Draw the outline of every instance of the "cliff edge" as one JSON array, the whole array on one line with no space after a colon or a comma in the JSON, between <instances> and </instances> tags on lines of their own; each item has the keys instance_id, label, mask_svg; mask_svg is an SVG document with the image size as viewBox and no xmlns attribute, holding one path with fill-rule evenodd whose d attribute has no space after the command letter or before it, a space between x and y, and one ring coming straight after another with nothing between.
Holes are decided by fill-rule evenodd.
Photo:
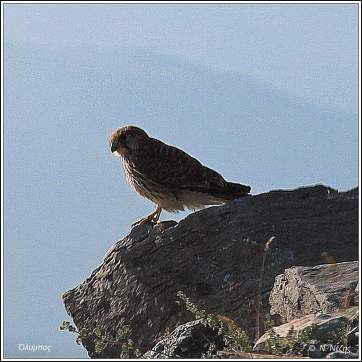
<instances>
[{"instance_id":1,"label":"cliff edge","mask_svg":"<svg viewBox=\"0 0 362 362\"><path fill-rule=\"evenodd\" d=\"M221 206L211 207L191 214L178 223L174 221L164 221L158 224L148 224L135 227L122 239L116 242L106 254L103 261L86 280L63 295L65 308L79 331L87 331L82 343L91 358L119 358L122 347L118 340L119 333L126 327L130 338L143 352L150 350L164 334L180 325L193 319L191 314L178 299L177 292L181 291L203 310L234 321L253 338L266 330L262 321L255 322L262 311L270 308L268 299L276 276L291 266L310 266L358 260L358 188L345 192L339 192L329 187L318 185L290 190L277 190L232 201ZM101 348L96 348L100 335L106 335ZM266 247L267 240L273 241Z\"/></svg>"}]
</instances>

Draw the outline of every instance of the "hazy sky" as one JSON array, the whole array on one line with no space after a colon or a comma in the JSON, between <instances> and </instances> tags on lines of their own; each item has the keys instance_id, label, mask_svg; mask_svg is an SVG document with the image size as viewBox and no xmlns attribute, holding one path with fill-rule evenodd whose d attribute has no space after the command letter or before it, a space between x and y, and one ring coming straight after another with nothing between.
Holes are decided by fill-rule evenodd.
<instances>
[{"instance_id":1,"label":"hazy sky","mask_svg":"<svg viewBox=\"0 0 362 362\"><path fill-rule=\"evenodd\" d=\"M4 120L5 140L5 231L4 235L5 271L5 352L7 357L86 357L85 349L75 344L73 336L58 330L61 320L68 319L60 295L86 278L101 261L108 248L127 233L132 222L152 211L153 205L135 194L127 184L119 161L112 156L108 147L108 136L113 129L127 123L134 123L143 127L153 136L184 149L221 173L229 180L250 184L254 193L321 183L343 190L354 187L358 184L357 149L357 5L343 4L258 4L208 4L92 4L5 4L5 100ZM21 351L18 344L51 345L52 353ZM161 219L180 219L183 215L163 213Z\"/></svg>"},{"instance_id":2,"label":"hazy sky","mask_svg":"<svg viewBox=\"0 0 362 362\"><path fill-rule=\"evenodd\" d=\"M357 8L357 4L233 4L107 4L79 5L75 4L5 5L5 39L47 45L54 48L75 44L80 45L90 44L106 47L138 46L156 49L166 53L175 54L224 71L232 71L250 75L312 102L335 109L351 112L355 112L357 103Z\"/></svg>"}]
</instances>

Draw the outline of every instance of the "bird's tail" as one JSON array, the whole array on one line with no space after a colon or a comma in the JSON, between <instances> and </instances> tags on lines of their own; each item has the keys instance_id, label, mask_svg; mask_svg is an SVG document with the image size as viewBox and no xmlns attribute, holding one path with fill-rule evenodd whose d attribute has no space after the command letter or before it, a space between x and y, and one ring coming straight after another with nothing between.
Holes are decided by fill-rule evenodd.
<instances>
[{"instance_id":1,"label":"bird's tail","mask_svg":"<svg viewBox=\"0 0 362 362\"><path fill-rule=\"evenodd\" d=\"M240 183L227 182L225 190L226 193L230 194L230 195L233 199L236 198L240 197L245 196L250 193L251 189L251 187L247 185L239 184Z\"/></svg>"},{"instance_id":2,"label":"bird's tail","mask_svg":"<svg viewBox=\"0 0 362 362\"><path fill-rule=\"evenodd\" d=\"M213 196L222 199L226 201L230 201L241 197L247 196L251 190L251 187L249 186L237 183L230 182L226 182L226 184L222 189L216 190L213 192Z\"/></svg>"}]
</instances>

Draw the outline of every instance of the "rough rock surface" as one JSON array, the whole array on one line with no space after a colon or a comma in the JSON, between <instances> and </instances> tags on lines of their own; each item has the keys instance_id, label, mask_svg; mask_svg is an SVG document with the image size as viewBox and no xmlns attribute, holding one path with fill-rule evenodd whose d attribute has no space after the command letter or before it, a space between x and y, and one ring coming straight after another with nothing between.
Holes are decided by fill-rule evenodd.
<instances>
[{"instance_id":1,"label":"rough rock surface","mask_svg":"<svg viewBox=\"0 0 362 362\"><path fill-rule=\"evenodd\" d=\"M256 317L256 299L265 243L271 236L275 238L266 256L261 288L262 296L267 298L276 276L286 268L295 265L314 265L329 262L356 260L358 256L358 189L343 193L324 186L316 186L287 191L274 191L233 201L221 206L208 208L192 214L178 223L172 221L145 225L135 228L123 239L117 242L107 253L101 265L94 270L86 280L63 296L65 307L78 329L85 328L90 334L97 327L103 329L112 342L116 339L117 331L127 324L132 330L132 340L146 353L169 327L171 329L194 318L182 305L176 303L178 290L183 291L194 303L208 312L226 316L253 334ZM102 352L96 352L91 338L82 342L91 357L119 357L120 346L113 342Z\"/></svg>"},{"instance_id":2,"label":"rough rock surface","mask_svg":"<svg viewBox=\"0 0 362 362\"><path fill-rule=\"evenodd\" d=\"M265 360L274 359L280 360L278 359L286 359L290 360L292 356L283 356L262 352L250 352L230 351L218 351L215 358L226 359L240 360L251 359L261 359Z\"/></svg>"},{"instance_id":3,"label":"rough rock surface","mask_svg":"<svg viewBox=\"0 0 362 362\"><path fill-rule=\"evenodd\" d=\"M358 322L359 318L358 295L356 291L359 275L357 261L319 265L312 267L293 267L285 270L283 274L277 276L269 299L271 307L271 313L277 314L282 317L281 319L288 322L272 329L278 337L278 341L285 346L287 338L291 338L288 334L292 329L297 336L308 327L313 326L314 330L314 340L304 341L305 349L298 352L313 358L355 358L358 350ZM270 338L274 338L268 330L256 343L254 349L258 351L264 350ZM343 345L339 345L330 341L328 336L337 336L342 332Z\"/></svg>"},{"instance_id":4,"label":"rough rock surface","mask_svg":"<svg viewBox=\"0 0 362 362\"><path fill-rule=\"evenodd\" d=\"M286 269L284 273L276 277L273 289L272 289L269 300L271 307L270 314L277 314L282 317L282 322L287 322L305 315L318 312L328 313L358 304L358 295L355 291L359 278L358 261L319 265L312 267L303 267L299 266Z\"/></svg>"},{"instance_id":5,"label":"rough rock surface","mask_svg":"<svg viewBox=\"0 0 362 362\"><path fill-rule=\"evenodd\" d=\"M310 314L299 319L295 319L289 322L273 328L275 334L282 338L287 337L291 329L298 335L300 332L313 325L318 328L317 332L323 335L349 324L351 325L357 321L359 317L358 312L358 307L357 306L338 311L328 314L322 313ZM254 350L262 350L265 343L270 337L270 333L267 332L255 343Z\"/></svg>"},{"instance_id":6,"label":"rough rock surface","mask_svg":"<svg viewBox=\"0 0 362 362\"><path fill-rule=\"evenodd\" d=\"M341 351L334 351L336 352L332 352L326 355L326 358L333 359L354 359L358 360L360 354L351 352L345 351L347 352Z\"/></svg>"},{"instance_id":7,"label":"rough rock surface","mask_svg":"<svg viewBox=\"0 0 362 362\"><path fill-rule=\"evenodd\" d=\"M200 358L208 353L216 352L224 347L223 339L216 330L202 324L201 320L195 320L179 326L168 336L159 341L152 349L144 355L144 358L162 359L165 358Z\"/></svg>"}]
</instances>

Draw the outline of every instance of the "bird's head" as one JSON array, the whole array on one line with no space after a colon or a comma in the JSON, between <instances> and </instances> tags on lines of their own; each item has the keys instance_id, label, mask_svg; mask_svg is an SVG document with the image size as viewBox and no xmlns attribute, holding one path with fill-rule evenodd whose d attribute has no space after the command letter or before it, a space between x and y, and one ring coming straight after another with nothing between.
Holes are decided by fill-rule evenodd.
<instances>
[{"instance_id":1,"label":"bird's head","mask_svg":"<svg viewBox=\"0 0 362 362\"><path fill-rule=\"evenodd\" d=\"M131 155L137 152L140 147L148 137L145 131L138 127L134 126L125 126L118 129L111 133L110 142L110 146L111 152L115 155L119 157L123 156L126 157Z\"/></svg>"}]
</instances>

